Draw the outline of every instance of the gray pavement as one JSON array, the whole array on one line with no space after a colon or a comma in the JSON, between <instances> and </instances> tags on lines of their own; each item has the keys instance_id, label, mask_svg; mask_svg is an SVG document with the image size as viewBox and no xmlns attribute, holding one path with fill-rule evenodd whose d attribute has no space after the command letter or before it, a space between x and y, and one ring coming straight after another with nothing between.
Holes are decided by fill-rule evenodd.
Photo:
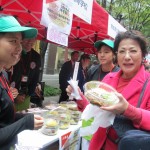
<instances>
[{"instance_id":1,"label":"gray pavement","mask_svg":"<svg viewBox=\"0 0 150 150\"><path fill-rule=\"evenodd\" d=\"M59 99L59 96L52 96L48 97L44 97L43 105L45 106L53 103L58 103Z\"/></svg>"},{"instance_id":2,"label":"gray pavement","mask_svg":"<svg viewBox=\"0 0 150 150\"><path fill-rule=\"evenodd\" d=\"M59 74L49 75L51 74L43 74L43 77L42 81L44 81L46 85L48 85L54 87L59 88Z\"/></svg>"}]
</instances>

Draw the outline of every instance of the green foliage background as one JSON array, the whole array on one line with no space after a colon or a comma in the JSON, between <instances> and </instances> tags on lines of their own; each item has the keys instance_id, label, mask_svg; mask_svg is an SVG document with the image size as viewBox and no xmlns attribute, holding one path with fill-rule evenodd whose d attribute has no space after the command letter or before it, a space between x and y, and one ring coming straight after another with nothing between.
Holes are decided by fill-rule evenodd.
<instances>
[{"instance_id":1,"label":"green foliage background","mask_svg":"<svg viewBox=\"0 0 150 150\"><path fill-rule=\"evenodd\" d=\"M60 95L60 91L61 93L60 89L46 85L45 84L44 91L44 95L45 97L52 96Z\"/></svg>"},{"instance_id":2,"label":"green foliage background","mask_svg":"<svg viewBox=\"0 0 150 150\"><path fill-rule=\"evenodd\" d=\"M150 1L148 0L97 0L98 3L107 10L109 14L110 14L117 20L128 30L138 30L142 32L148 39L150 42Z\"/></svg>"}]
</instances>

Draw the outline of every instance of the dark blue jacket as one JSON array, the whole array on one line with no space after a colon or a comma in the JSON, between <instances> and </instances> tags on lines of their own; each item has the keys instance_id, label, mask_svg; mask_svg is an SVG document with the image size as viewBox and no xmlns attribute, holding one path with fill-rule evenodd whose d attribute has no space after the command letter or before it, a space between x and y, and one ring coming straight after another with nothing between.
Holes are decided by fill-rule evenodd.
<instances>
[{"instance_id":1,"label":"dark blue jacket","mask_svg":"<svg viewBox=\"0 0 150 150\"><path fill-rule=\"evenodd\" d=\"M79 86L82 92L84 92L84 85L86 82L86 77L87 75L86 70L84 70L81 64L79 66L77 78L78 82L78 86Z\"/></svg>"}]
</instances>

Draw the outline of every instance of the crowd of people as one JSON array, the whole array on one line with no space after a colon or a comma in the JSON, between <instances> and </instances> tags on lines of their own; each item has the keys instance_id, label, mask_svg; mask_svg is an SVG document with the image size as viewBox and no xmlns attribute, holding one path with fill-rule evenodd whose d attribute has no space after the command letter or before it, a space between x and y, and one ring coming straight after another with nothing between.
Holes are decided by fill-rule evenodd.
<instances>
[{"instance_id":1,"label":"crowd of people","mask_svg":"<svg viewBox=\"0 0 150 150\"><path fill-rule=\"evenodd\" d=\"M69 84L68 81L72 78L75 64L78 60L80 62L77 76L79 91L82 100L78 100L74 99L80 111L84 111L89 102L84 95L84 84L89 81L102 81L112 86L117 92L115 93L119 100L117 104L107 107L102 106L101 109L114 113L116 116L114 124L107 128L99 128L94 134L82 138L82 144L86 143L86 149L93 150L128 150L139 149L148 150L150 143L150 139L148 131L150 131L150 127L148 118L150 115L150 95L149 91L150 85L150 76L149 72L150 68L149 62L145 61L145 57L148 53L147 48L147 43L145 37L138 31L119 32L114 41L109 39L100 40L95 42L94 46L97 50L97 55L98 61L95 61L90 68L91 59L89 54L81 54L77 51L73 51L71 54L71 60L65 62L62 66L59 75L59 81L61 92L59 103L63 101L68 101L73 89ZM40 56L33 48L37 34L37 29L29 27L22 27L14 17L1 14L0 17L0 91L1 98L0 99L0 149L8 149L16 143L17 139L17 134L26 129L34 129L43 125L43 119L41 116L30 114L23 114L19 112L28 109L31 101L41 107L43 99L43 94L41 89L39 75L42 73ZM126 125L132 125L134 130L129 130L123 134L123 137L119 137L119 129L115 127ZM94 121L91 119L82 121L82 126L88 126ZM124 122L120 122L120 118L123 118ZM147 135L147 139L143 138Z\"/></svg>"}]
</instances>

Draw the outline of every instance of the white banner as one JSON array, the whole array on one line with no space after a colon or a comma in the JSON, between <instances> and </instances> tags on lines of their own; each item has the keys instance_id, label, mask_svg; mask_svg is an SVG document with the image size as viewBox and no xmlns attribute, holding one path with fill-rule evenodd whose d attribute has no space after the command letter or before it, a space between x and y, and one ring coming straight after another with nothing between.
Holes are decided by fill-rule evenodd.
<instances>
[{"instance_id":1,"label":"white banner","mask_svg":"<svg viewBox=\"0 0 150 150\"><path fill-rule=\"evenodd\" d=\"M71 29L72 25L72 21L73 15L68 6L65 4L59 1L50 2L50 1L43 0L43 7L41 20L41 24L47 27L51 24L52 25L58 30L63 33L68 34L70 34Z\"/></svg>"},{"instance_id":2,"label":"white banner","mask_svg":"<svg viewBox=\"0 0 150 150\"><path fill-rule=\"evenodd\" d=\"M127 30L119 23L110 15L109 14L108 21L108 33L107 34L113 38L115 38L118 32L124 32Z\"/></svg>"},{"instance_id":3,"label":"white banner","mask_svg":"<svg viewBox=\"0 0 150 150\"><path fill-rule=\"evenodd\" d=\"M47 38L48 40L56 43L61 45L68 46L68 35L63 33L58 30L57 31L57 27L56 29L53 25L49 25L48 28L47 34Z\"/></svg>"},{"instance_id":4,"label":"white banner","mask_svg":"<svg viewBox=\"0 0 150 150\"><path fill-rule=\"evenodd\" d=\"M73 13L74 14L88 23L91 24L92 12L93 4L93 0L58 0L60 1L67 5L68 5L68 6Z\"/></svg>"}]
</instances>

